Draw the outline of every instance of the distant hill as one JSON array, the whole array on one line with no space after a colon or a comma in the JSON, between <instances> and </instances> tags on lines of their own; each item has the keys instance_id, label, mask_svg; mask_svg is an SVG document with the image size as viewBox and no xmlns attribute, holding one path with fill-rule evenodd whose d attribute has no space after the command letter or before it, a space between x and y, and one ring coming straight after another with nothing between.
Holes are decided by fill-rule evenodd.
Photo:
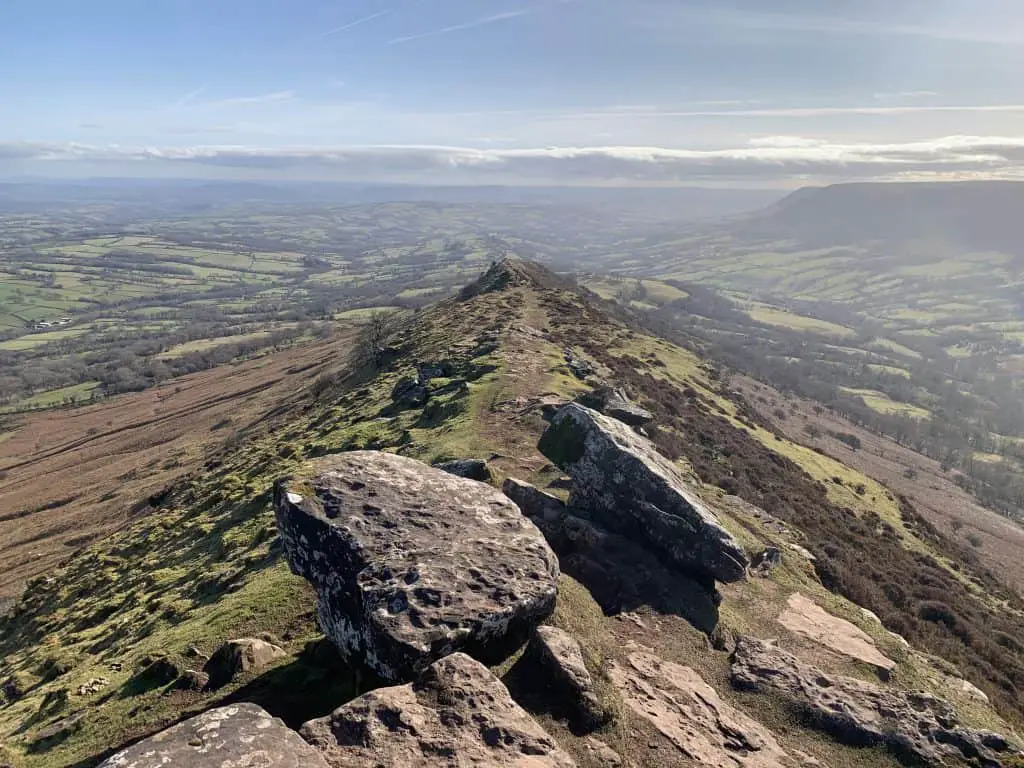
<instances>
[{"instance_id":1,"label":"distant hill","mask_svg":"<svg viewBox=\"0 0 1024 768\"><path fill-rule=\"evenodd\" d=\"M769 208L750 217L737 226L736 233L744 237L796 239L810 246L840 245L875 240L936 240L972 250L995 250L1016 255L1024 253L1024 183L987 181L982 182L930 183L865 183L801 189Z\"/></svg>"}]
</instances>

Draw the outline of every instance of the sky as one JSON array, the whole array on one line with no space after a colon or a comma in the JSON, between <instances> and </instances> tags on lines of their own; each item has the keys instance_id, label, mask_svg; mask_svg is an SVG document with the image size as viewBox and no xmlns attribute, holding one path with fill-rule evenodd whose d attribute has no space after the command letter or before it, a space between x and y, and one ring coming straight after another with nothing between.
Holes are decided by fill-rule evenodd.
<instances>
[{"instance_id":1,"label":"sky","mask_svg":"<svg viewBox=\"0 0 1024 768\"><path fill-rule=\"evenodd\" d=\"M0 5L0 178L118 176L375 181L447 184L688 185L771 187L850 180L1020 178L1024 162L1024 2L1017 0L145 0L5 0Z\"/></svg>"}]
</instances>

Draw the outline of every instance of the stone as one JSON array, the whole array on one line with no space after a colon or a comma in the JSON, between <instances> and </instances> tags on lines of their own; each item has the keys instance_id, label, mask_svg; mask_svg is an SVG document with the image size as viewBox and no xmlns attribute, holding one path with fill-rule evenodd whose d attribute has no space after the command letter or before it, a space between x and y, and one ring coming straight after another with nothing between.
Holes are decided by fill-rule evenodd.
<instances>
[{"instance_id":1,"label":"stone","mask_svg":"<svg viewBox=\"0 0 1024 768\"><path fill-rule=\"evenodd\" d=\"M593 762L605 768L621 768L626 765L621 756L605 743L599 739L593 736L589 736L584 739L583 746L584 751Z\"/></svg>"},{"instance_id":2,"label":"stone","mask_svg":"<svg viewBox=\"0 0 1024 768\"><path fill-rule=\"evenodd\" d=\"M395 405L404 409L420 408L425 405L430 395L428 389L415 377L404 377L398 381L392 391L391 398Z\"/></svg>"},{"instance_id":3,"label":"stone","mask_svg":"<svg viewBox=\"0 0 1024 768\"><path fill-rule=\"evenodd\" d=\"M208 674L202 671L192 670L185 670L177 681L176 686L179 690L195 691L196 692L201 691L209 687L210 679Z\"/></svg>"},{"instance_id":4,"label":"stone","mask_svg":"<svg viewBox=\"0 0 1024 768\"><path fill-rule=\"evenodd\" d=\"M576 401L585 406L593 409L633 427L642 427L653 421L653 415L648 411L638 406L632 402L623 389L604 386L577 397Z\"/></svg>"},{"instance_id":5,"label":"stone","mask_svg":"<svg viewBox=\"0 0 1024 768\"><path fill-rule=\"evenodd\" d=\"M552 681L573 714L573 719L586 731L594 730L610 720L611 714L600 701L592 678L585 664L581 647L573 637L563 630L549 626L541 626L536 629L528 650L540 667Z\"/></svg>"},{"instance_id":6,"label":"stone","mask_svg":"<svg viewBox=\"0 0 1024 768\"><path fill-rule=\"evenodd\" d=\"M524 482L511 478L503 483L503 490L539 528L558 556L562 570L585 586L607 615L616 615L646 605L662 612L681 616L702 632L711 633L718 622L719 597L712 580L696 578L673 567L644 546L624 536L608 532L589 520L579 516L559 499Z\"/></svg>"},{"instance_id":7,"label":"stone","mask_svg":"<svg viewBox=\"0 0 1024 768\"><path fill-rule=\"evenodd\" d=\"M527 640L531 631L554 610L559 572L558 560L539 531L508 498L492 487L449 474L409 458L369 451L343 453L307 463L299 475L275 484L275 500L279 533L292 571L307 578L318 591L320 625L350 663L365 665L388 683L413 680L436 660L460 650L489 663L499 663Z\"/></svg>"},{"instance_id":8,"label":"stone","mask_svg":"<svg viewBox=\"0 0 1024 768\"><path fill-rule=\"evenodd\" d=\"M166 685L176 680L181 673L181 669L176 662L166 656L144 656L138 664L138 671L132 680L138 685L147 688L152 688Z\"/></svg>"},{"instance_id":9,"label":"stone","mask_svg":"<svg viewBox=\"0 0 1024 768\"><path fill-rule=\"evenodd\" d=\"M440 463L435 465L439 469L448 473L456 476L481 482L488 482L492 477L486 461L478 459L460 459Z\"/></svg>"},{"instance_id":10,"label":"stone","mask_svg":"<svg viewBox=\"0 0 1024 768\"><path fill-rule=\"evenodd\" d=\"M947 757L961 760L978 758L983 765L998 766L999 755L1015 750L1004 737L985 731L973 730L959 725L956 710L947 702L929 694L868 683L855 678L829 674L802 662L792 654L766 641L744 638L739 643L733 658L731 676L734 687L776 697L785 697L808 713L810 724L843 742L857 746L884 746L901 758L940 766Z\"/></svg>"},{"instance_id":11,"label":"stone","mask_svg":"<svg viewBox=\"0 0 1024 768\"><path fill-rule=\"evenodd\" d=\"M803 761L787 753L768 729L727 702L691 668L663 660L649 652L639 651L630 654L624 663L616 663L611 668L610 675L625 704L637 716L651 723L679 752L697 765L716 766L735 766L739 768L779 768L802 765Z\"/></svg>"},{"instance_id":12,"label":"stone","mask_svg":"<svg viewBox=\"0 0 1024 768\"><path fill-rule=\"evenodd\" d=\"M642 543L681 569L708 576L724 583L744 579L748 563L743 549L709 509L689 488L677 468L658 452L653 444L620 422L576 403L571 403L559 411L542 437L539 447L542 453L568 473L575 483L569 505L584 510L602 526Z\"/></svg>"},{"instance_id":13,"label":"stone","mask_svg":"<svg viewBox=\"0 0 1024 768\"><path fill-rule=\"evenodd\" d=\"M783 559L781 550L775 547L768 547L760 552L753 558L750 569L752 574L761 577L767 577L770 572L782 564Z\"/></svg>"},{"instance_id":14,"label":"stone","mask_svg":"<svg viewBox=\"0 0 1024 768\"><path fill-rule=\"evenodd\" d=\"M833 651L875 667L887 673L891 671L898 665L878 650L873 639L865 632L850 622L832 615L801 593L795 593L787 600L787 605L779 617L779 623L787 629Z\"/></svg>"},{"instance_id":15,"label":"stone","mask_svg":"<svg viewBox=\"0 0 1024 768\"><path fill-rule=\"evenodd\" d=\"M208 687L213 691L230 683L240 675L263 670L278 660L288 655L282 648L260 639L250 638L244 638L229 641L220 646L205 665L203 670L209 677Z\"/></svg>"},{"instance_id":16,"label":"stone","mask_svg":"<svg viewBox=\"0 0 1024 768\"><path fill-rule=\"evenodd\" d=\"M596 371L593 365L588 361L579 357L570 349L565 349L564 356L566 363L573 375L582 380L594 375Z\"/></svg>"},{"instance_id":17,"label":"stone","mask_svg":"<svg viewBox=\"0 0 1024 768\"><path fill-rule=\"evenodd\" d=\"M305 723L299 733L321 754L331 768L366 768L372 765L392 768L452 768L473 767L571 768L576 764L538 724L513 700L506 687L485 667L464 653L455 653L432 664L415 683L370 691L325 717Z\"/></svg>"},{"instance_id":18,"label":"stone","mask_svg":"<svg viewBox=\"0 0 1024 768\"><path fill-rule=\"evenodd\" d=\"M444 378L448 378L454 375L456 368L454 364L451 360L422 362L417 365L417 377L420 383L425 384L434 379Z\"/></svg>"},{"instance_id":19,"label":"stone","mask_svg":"<svg viewBox=\"0 0 1024 768\"><path fill-rule=\"evenodd\" d=\"M196 768L224 768L228 766L261 766L265 768L328 768L323 758L295 732L254 704L244 703L210 710L161 732L114 755L101 764L99 768L162 768L169 766Z\"/></svg>"}]
</instances>

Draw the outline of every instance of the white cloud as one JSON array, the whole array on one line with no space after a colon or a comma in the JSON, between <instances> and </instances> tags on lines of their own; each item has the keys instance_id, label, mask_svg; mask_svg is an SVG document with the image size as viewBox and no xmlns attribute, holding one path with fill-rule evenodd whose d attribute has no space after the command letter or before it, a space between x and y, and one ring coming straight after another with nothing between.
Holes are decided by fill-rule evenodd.
<instances>
[{"instance_id":1,"label":"white cloud","mask_svg":"<svg viewBox=\"0 0 1024 768\"><path fill-rule=\"evenodd\" d=\"M293 100L295 96L294 91L290 90L279 91L249 96L236 97L221 99L214 101L206 102L203 106L212 107L227 107L247 105L275 103L287 102Z\"/></svg>"},{"instance_id":2,"label":"white cloud","mask_svg":"<svg viewBox=\"0 0 1024 768\"><path fill-rule=\"evenodd\" d=\"M27 143L0 143L0 158L54 161L129 162L156 162L184 167L195 165L218 168L228 175L235 171L255 172L270 176L371 180L406 180L430 183L686 184L704 181L781 182L788 180L817 180L878 179L936 175L1004 177L1017 176L1024 168L1024 137L955 136L905 143L842 143L788 136L763 137L740 147L711 150L694 150L636 146L527 148L521 149L426 146L335 147L291 147L269 148L234 146L157 147L90 146L79 144Z\"/></svg>"},{"instance_id":3,"label":"white cloud","mask_svg":"<svg viewBox=\"0 0 1024 768\"><path fill-rule=\"evenodd\" d=\"M411 35L395 38L389 41L390 46L450 33L472 29L483 26L520 17L528 14L530 10L524 10L509 11L488 16L471 21Z\"/></svg>"}]
</instances>

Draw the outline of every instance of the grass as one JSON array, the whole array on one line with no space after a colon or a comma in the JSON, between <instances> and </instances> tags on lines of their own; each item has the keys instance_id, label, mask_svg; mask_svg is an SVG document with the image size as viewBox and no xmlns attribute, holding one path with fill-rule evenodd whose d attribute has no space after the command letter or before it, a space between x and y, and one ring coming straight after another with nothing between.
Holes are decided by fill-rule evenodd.
<instances>
[{"instance_id":1,"label":"grass","mask_svg":"<svg viewBox=\"0 0 1024 768\"><path fill-rule=\"evenodd\" d=\"M861 398L868 407L882 414L896 414L919 420L925 420L931 417L931 412L926 409L916 405L894 401L883 393L873 390L842 387L841 391L849 395Z\"/></svg>"},{"instance_id":2,"label":"grass","mask_svg":"<svg viewBox=\"0 0 1024 768\"><path fill-rule=\"evenodd\" d=\"M187 354L205 351L219 346L233 344L265 338L272 332L268 330L230 336L194 340L177 345L157 355L157 359L166 359L180 357Z\"/></svg>"},{"instance_id":3,"label":"grass","mask_svg":"<svg viewBox=\"0 0 1024 768\"><path fill-rule=\"evenodd\" d=\"M749 309L747 313L755 322L801 331L840 338L849 338L855 336L856 332L849 328L833 323L765 306Z\"/></svg>"},{"instance_id":4,"label":"grass","mask_svg":"<svg viewBox=\"0 0 1024 768\"><path fill-rule=\"evenodd\" d=\"M922 359L922 355L918 352L897 342L884 338L877 338L869 344L869 348L891 352L914 359Z\"/></svg>"},{"instance_id":5,"label":"grass","mask_svg":"<svg viewBox=\"0 0 1024 768\"><path fill-rule=\"evenodd\" d=\"M0 350L15 351L30 349L49 343L78 337L88 332L88 328L69 328L65 329L31 334L11 340L0 342Z\"/></svg>"},{"instance_id":6,"label":"grass","mask_svg":"<svg viewBox=\"0 0 1024 768\"><path fill-rule=\"evenodd\" d=\"M24 408L45 408L69 402L80 402L89 400L91 395L100 387L100 382L87 382L81 384L47 391L16 401L4 408L0 408L0 412L9 412Z\"/></svg>"}]
</instances>

